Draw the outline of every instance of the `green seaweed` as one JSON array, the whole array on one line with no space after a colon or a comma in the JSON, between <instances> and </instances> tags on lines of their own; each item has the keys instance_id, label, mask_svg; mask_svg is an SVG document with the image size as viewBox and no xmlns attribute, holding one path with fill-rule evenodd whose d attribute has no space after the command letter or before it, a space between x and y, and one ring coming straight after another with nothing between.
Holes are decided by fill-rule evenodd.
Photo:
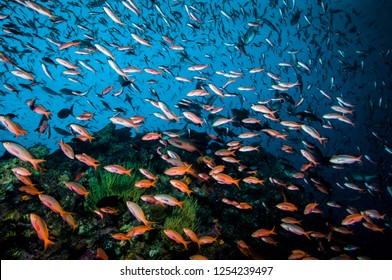
<instances>
[{"instance_id":1,"label":"green seaweed","mask_svg":"<svg viewBox=\"0 0 392 280\"><path fill-rule=\"evenodd\" d=\"M124 168L128 169L133 168L130 176L123 174L117 174L109 172L104 169L98 169L95 176L89 179L89 189L90 193L86 201L86 205L88 209L93 210L96 208L96 203L101 199L106 197L115 195L125 202L130 200L133 201L138 201L143 194L144 194L146 190L135 187L134 186L137 181L141 179L141 175L136 172L137 168L136 164L130 162L126 162L121 164Z\"/></svg>"}]
</instances>

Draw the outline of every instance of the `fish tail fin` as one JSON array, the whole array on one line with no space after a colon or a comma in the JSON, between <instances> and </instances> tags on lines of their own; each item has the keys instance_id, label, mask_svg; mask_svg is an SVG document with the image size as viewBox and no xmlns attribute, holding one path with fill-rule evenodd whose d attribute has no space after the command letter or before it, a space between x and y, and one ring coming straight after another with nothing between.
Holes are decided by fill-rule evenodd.
<instances>
[{"instance_id":1,"label":"fish tail fin","mask_svg":"<svg viewBox=\"0 0 392 280\"><path fill-rule=\"evenodd\" d=\"M69 110L71 115L74 117L75 117L73 113L73 108L75 104L72 104L72 105Z\"/></svg>"},{"instance_id":2,"label":"fish tail fin","mask_svg":"<svg viewBox=\"0 0 392 280\"><path fill-rule=\"evenodd\" d=\"M180 121L178 120L184 117L181 116L174 116L173 118L176 122Z\"/></svg>"},{"instance_id":3,"label":"fish tail fin","mask_svg":"<svg viewBox=\"0 0 392 280\"><path fill-rule=\"evenodd\" d=\"M71 227L72 225L73 230L77 229L78 227L78 226L74 219L72 215L74 213L64 211L61 213L60 214L65 222L67 222Z\"/></svg>"},{"instance_id":4,"label":"fish tail fin","mask_svg":"<svg viewBox=\"0 0 392 280\"><path fill-rule=\"evenodd\" d=\"M87 138L90 143L92 143L92 140L96 138L91 135L88 135Z\"/></svg>"},{"instance_id":5,"label":"fish tail fin","mask_svg":"<svg viewBox=\"0 0 392 280\"><path fill-rule=\"evenodd\" d=\"M133 169L133 168L130 169L125 171L125 174L130 177L131 177L131 173Z\"/></svg>"},{"instance_id":6,"label":"fish tail fin","mask_svg":"<svg viewBox=\"0 0 392 280\"><path fill-rule=\"evenodd\" d=\"M238 180L234 180L234 184L239 188L240 187L239 184L240 179L236 179Z\"/></svg>"},{"instance_id":7,"label":"fish tail fin","mask_svg":"<svg viewBox=\"0 0 392 280\"><path fill-rule=\"evenodd\" d=\"M147 221L147 219L144 223L145 226L149 228L152 228L152 225L156 223L152 221Z\"/></svg>"},{"instance_id":8,"label":"fish tail fin","mask_svg":"<svg viewBox=\"0 0 392 280\"><path fill-rule=\"evenodd\" d=\"M24 136L28 134L28 131L23 129L21 129L20 132L20 134Z\"/></svg>"},{"instance_id":9,"label":"fish tail fin","mask_svg":"<svg viewBox=\"0 0 392 280\"><path fill-rule=\"evenodd\" d=\"M50 119L50 114L51 116L52 112L47 111L45 112L44 113L45 117L48 119Z\"/></svg>"},{"instance_id":10,"label":"fish tail fin","mask_svg":"<svg viewBox=\"0 0 392 280\"><path fill-rule=\"evenodd\" d=\"M186 194L188 195L189 198L190 196L190 195L193 191L192 190L188 190L187 192L186 190ZM384 217L386 215L385 213Z\"/></svg>"},{"instance_id":11,"label":"fish tail fin","mask_svg":"<svg viewBox=\"0 0 392 280\"><path fill-rule=\"evenodd\" d=\"M186 249L187 251L188 249L188 244L192 242L190 241L184 241L184 243L183 244Z\"/></svg>"},{"instance_id":12,"label":"fish tail fin","mask_svg":"<svg viewBox=\"0 0 392 280\"><path fill-rule=\"evenodd\" d=\"M191 171L192 165L193 164L190 164L186 167L185 172L185 173L189 173L190 169Z\"/></svg>"},{"instance_id":13,"label":"fish tail fin","mask_svg":"<svg viewBox=\"0 0 392 280\"><path fill-rule=\"evenodd\" d=\"M48 239L44 239L44 251L46 251L47 247L51 245L53 245L56 243L52 241L47 238Z\"/></svg>"},{"instance_id":14,"label":"fish tail fin","mask_svg":"<svg viewBox=\"0 0 392 280\"><path fill-rule=\"evenodd\" d=\"M310 235L311 232L312 234L312 231L306 231L308 232L304 232L304 235L310 240L311 240Z\"/></svg>"},{"instance_id":15,"label":"fish tail fin","mask_svg":"<svg viewBox=\"0 0 392 280\"><path fill-rule=\"evenodd\" d=\"M133 129L134 127L139 133L139 128L137 128L141 125L137 124L132 125Z\"/></svg>"},{"instance_id":16,"label":"fish tail fin","mask_svg":"<svg viewBox=\"0 0 392 280\"><path fill-rule=\"evenodd\" d=\"M185 199L184 201L178 202L178 206L182 209L183 203L184 205Z\"/></svg>"},{"instance_id":17,"label":"fish tail fin","mask_svg":"<svg viewBox=\"0 0 392 280\"><path fill-rule=\"evenodd\" d=\"M69 212L63 211L59 213L64 220L66 220L66 219L68 215L72 215L72 212Z\"/></svg>"},{"instance_id":18,"label":"fish tail fin","mask_svg":"<svg viewBox=\"0 0 392 280\"><path fill-rule=\"evenodd\" d=\"M29 160L29 161L33 166L36 172L37 171L38 171L39 166L37 165L44 162L46 162L46 160L40 159L33 159Z\"/></svg>"},{"instance_id":19,"label":"fish tail fin","mask_svg":"<svg viewBox=\"0 0 392 280\"><path fill-rule=\"evenodd\" d=\"M97 170L97 167L101 165L97 163L94 163L92 164L95 170Z\"/></svg>"}]
</instances>

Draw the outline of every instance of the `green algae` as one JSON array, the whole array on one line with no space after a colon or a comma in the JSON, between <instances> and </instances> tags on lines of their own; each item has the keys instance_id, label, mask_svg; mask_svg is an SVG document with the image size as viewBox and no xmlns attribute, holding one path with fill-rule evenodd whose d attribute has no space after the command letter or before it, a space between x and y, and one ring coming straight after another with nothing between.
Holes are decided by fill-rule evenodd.
<instances>
[{"instance_id":1,"label":"green algae","mask_svg":"<svg viewBox=\"0 0 392 280\"><path fill-rule=\"evenodd\" d=\"M127 169L133 169L130 176L123 174L117 174L109 172L104 169L98 169L95 176L90 177L88 181L89 189L89 194L86 200L86 207L91 210L96 209L96 205L98 201L106 197L112 196L116 196L120 198L124 203L127 201L138 201L143 194L145 193L145 189L141 189L134 186L137 181L141 179L140 175L136 173L137 168L138 168L137 164L130 162L125 162L120 164L122 166Z\"/></svg>"}]
</instances>

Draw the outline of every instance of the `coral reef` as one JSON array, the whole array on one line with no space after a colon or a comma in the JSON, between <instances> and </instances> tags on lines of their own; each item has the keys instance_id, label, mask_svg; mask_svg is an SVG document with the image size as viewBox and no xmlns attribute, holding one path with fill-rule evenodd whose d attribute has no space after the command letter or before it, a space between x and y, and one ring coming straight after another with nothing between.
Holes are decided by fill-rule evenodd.
<instances>
[{"instance_id":1,"label":"coral reef","mask_svg":"<svg viewBox=\"0 0 392 280\"><path fill-rule=\"evenodd\" d=\"M169 182L172 178L163 173L170 165L164 164L155 151L157 144L140 141L140 135L131 138L129 130L125 129L115 130L114 124L110 124L94 135L95 140L91 143L70 141L75 153L85 153L99 160L100 166L95 170L78 161L69 159L59 149L48 155L48 151L42 145L34 147L30 150L35 157L45 158L44 172L34 172L30 164L5 156L0 161L0 205L2 210L0 214L1 256L7 259L95 259L97 247L102 248L111 259L187 259L191 255L200 253L211 259L227 259L244 258L236 246L239 237L254 245L260 245L261 241L252 239L248 232L257 228L261 220L267 227L282 214L265 208L264 204L268 201L268 207L283 200L279 186L271 185L267 188L244 183L239 187L217 184L212 181L201 181L191 174L183 176L183 180L192 191L190 197L172 186ZM72 212L79 228L73 229L59 215L43 205L37 196L26 195L17 189L22 185L16 178L10 169L20 165L32 171L31 180L46 194L54 197L66 211ZM256 176L263 177L272 176L287 181L291 181L285 173L291 168L263 151L259 151L257 162L250 160L256 155L246 154L239 156L241 160L256 163L248 169L261 171ZM117 233L126 233L133 227L141 224L129 211L126 206L126 201L136 202L145 213L147 220L154 221L153 229L128 241L115 240L111 235ZM189 250L169 239L162 231L166 229L175 230L189 241L183 230L188 227L199 236L210 236L217 239L215 243L203 245L200 250L195 242L189 243ZM44 219L48 226L51 238L56 243L45 251L32 226L28 217L32 211ZM146 194L169 194L184 202L182 208L148 203L139 198ZM160 151L165 154L169 149L176 152L184 162L195 162L193 168L199 172L210 172L200 156L172 147L165 147ZM138 171L141 167L159 175L156 186L148 189L135 187L135 182L146 178ZM222 203L222 197L232 198L243 197L254 207L251 213ZM86 198L69 190L64 183L76 180L90 192ZM133 169L130 176L108 172L103 166L117 163L127 169ZM93 211L108 206L116 210L113 214L104 213L102 218ZM226 172L235 178L240 176L239 171L228 164ZM206 157L205 160L214 161L217 165L222 163L219 157ZM295 194L290 194L289 199L300 200ZM206 137L192 132L193 137ZM273 254L272 250L266 250L269 254Z\"/></svg>"}]
</instances>

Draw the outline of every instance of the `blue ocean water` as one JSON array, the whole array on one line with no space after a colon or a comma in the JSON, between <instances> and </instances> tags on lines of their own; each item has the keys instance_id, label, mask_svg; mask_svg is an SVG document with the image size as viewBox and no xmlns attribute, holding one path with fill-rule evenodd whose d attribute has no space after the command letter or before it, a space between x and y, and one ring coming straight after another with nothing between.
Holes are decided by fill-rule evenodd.
<instances>
[{"instance_id":1,"label":"blue ocean water","mask_svg":"<svg viewBox=\"0 0 392 280\"><path fill-rule=\"evenodd\" d=\"M233 109L244 110L252 117L259 119L262 125L288 135L287 141L271 137L258 128L251 131L261 134L255 138L241 140L244 146L257 143L265 150L294 168L290 171L282 169L281 174L289 175L309 162L300 154L305 141L317 147L321 154L316 151L320 165L304 173L306 177L299 184L314 196L314 200L327 209L326 202L333 200L345 201L345 206L363 210L376 209L383 214L392 214L390 206L391 196L387 187L391 185L391 166L392 144L390 139L391 43L388 35L392 25L388 17L392 9L392 4L388 1L267 1L134 1L140 12L132 12L123 3L131 5L129 1L36 1L47 9L54 19L29 7L29 1L18 0L2 3L0 8L2 31L0 39L0 51L2 55L0 105L2 115L15 114L13 119L29 134L16 138L6 129L0 131L0 140L17 142L27 148L42 143L53 152L57 150L59 140L70 142L74 135L64 136L54 128L68 130L71 123L81 124L93 135L111 122L109 118L118 114L123 117L142 116L146 119L137 131L131 127L132 137L150 132L182 131L185 138L189 129L215 135L224 143L239 139L238 134L251 130L244 127ZM206 122L200 127L182 117L178 122L159 119L154 113L163 111L153 106L152 101L162 101L178 116L183 116L182 111L192 111L180 105L184 97L199 107L193 112ZM120 68L137 67L141 72L130 73L128 78L134 82L124 85L124 81L108 63L108 57L97 49L95 44L99 44L109 50ZM42 117L31 109L25 102L34 98L51 113L47 129L41 134L36 130ZM280 124L280 121L292 121L314 127L327 141L322 145L302 129L294 130ZM333 165L328 160L334 155L362 156L363 164ZM325 114L334 113L332 106L341 106L354 112L343 114L354 124L323 118ZM279 121L273 121L250 108L259 102L276 112ZM323 180L335 192L332 197L310 189L315 180ZM66 68L57 62L56 58L65 59L79 67L80 75L73 76L62 73ZM330 213L330 224L338 224L348 213L342 211L338 213L331 209L323 210ZM234 118L234 123L222 124L223 131L217 131L211 124L219 117ZM204 97L188 97L187 93L197 88L205 88L211 95ZM18 77L11 72L19 67L31 74L34 82ZM206 104L225 108L215 116L200 107ZM299 81L297 86L283 90L272 89L272 85ZM81 121L74 118L85 112L95 113L93 120ZM223 99L208 88L209 84L216 85L226 95ZM391 221L387 219L378 224L389 236ZM73 106L73 116L60 117L59 111ZM124 24L117 23L102 8L107 6ZM136 34L150 43L150 47L137 42L130 34ZM80 45L60 50L59 45L73 41ZM208 65L204 70L190 72L188 68L195 65ZM343 185L348 182L356 183L363 191L357 191ZM291 146L297 152L293 154L282 151L284 144ZM151 68L161 71L160 76L147 73L144 68ZM382 233L370 231L364 235L374 239ZM212 147L202 147L209 156L216 152ZM95 69L96 73L81 66L81 61ZM53 79L46 76L42 65L46 66ZM102 91L113 85L113 90L102 96ZM191 82L177 81L178 76L188 78ZM279 76L281 81L274 80L267 72ZM173 45L184 47L180 50L169 48ZM171 38L174 44L165 41L164 36ZM251 73L254 68L264 68L259 72ZM0 155L7 152L0 144ZM123 92L118 96L112 95L122 88ZM17 90L12 92L6 85L13 86ZM264 180L269 181L269 174L264 174ZM227 81L236 80L223 88ZM77 92L88 92L78 97ZM291 66L278 65L285 62ZM87 51L83 55L76 51ZM127 45L129 49L119 50Z\"/></svg>"}]
</instances>

